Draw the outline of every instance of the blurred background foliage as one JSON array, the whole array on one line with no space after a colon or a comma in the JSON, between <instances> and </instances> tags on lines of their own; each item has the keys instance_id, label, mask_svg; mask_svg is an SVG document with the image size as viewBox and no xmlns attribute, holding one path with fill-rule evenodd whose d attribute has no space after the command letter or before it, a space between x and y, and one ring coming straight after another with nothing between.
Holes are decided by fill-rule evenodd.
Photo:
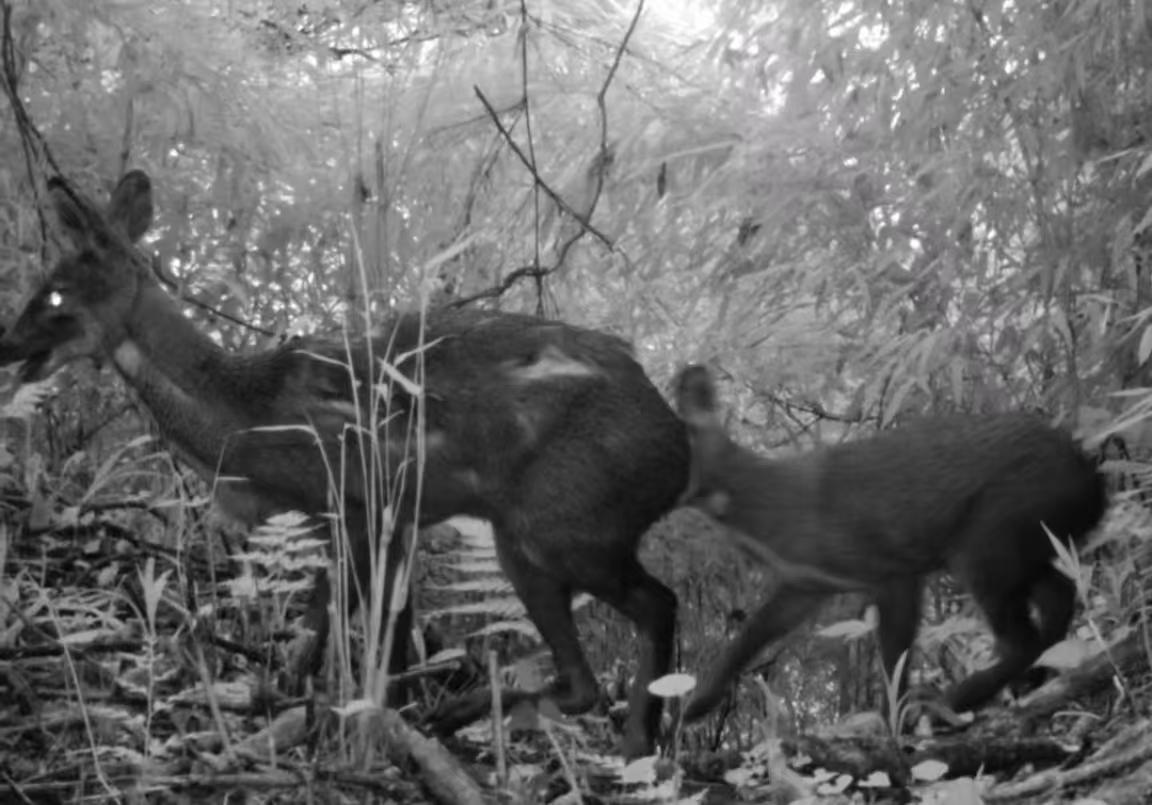
<instances>
[{"instance_id":1,"label":"blurred background foliage","mask_svg":"<svg viewBox=\"0 0 1152 805\"><path fill-rule=\"evenodd\" d=\"M666 2L642 7L604 0L558 4L342 2L312 3L66 3L13 3L17 90L64 171L91 192L103 192L128 167L141 167L157 178L161 228L152 246L183 291L223 311L280 332L307 318L313 327L337 325L363 289L352 263L362 261L374 306L414 305L423 293L458 299L491 289L520 267L556 268L540 283L520 282L503 295L502 304L545 312L633 337L658 378L686 359L715 360L744 395L770 391L831 416L887 421L906 411L1035 407L1072 416L1122 386L1142 385L1146 298L1145 235L1149 32L1138 3L1011 4ZM12 117L2 128L6 308L39 272L29 169L41 180L45 166L24 164ZM492 111L553 194L535 194L532 172L496 125ZM562 247L594 200L590 233L561 256Z\"/></svg>"},{"instance_id":2,"label":"blurred background foliage","mask_svg":"<svg viewBox=\"0 0 1152 805\"><path fill-rule=\"evenodd\" d=\"M764 449L796 449L924 412L1037 409L1099 437L1116 425L1131 456L1141 454L1152 336L1150 284L1152 33L1145 3L1104 0L934 2L930 0L697 0L439 1L12 0L3 4L12 38L4 74L63 172L87 192L101 198L127 168L144 168L155 180L159 221L149 242L176 294L195 303L189 311L229 347L252 347L284 332L361 325L362 315L422 304L484 304L542 313L627 336L659 385L687 360L716 366L738 439ZM0 124L0 313L7 321L46 267L37 205L50 166L24 149L11 107ZM685 566L688 547L669 553L657 539L655 565L680 590L687 625L697 616L716 635L723 626L713 612L750 604L756 586L736 559ZM80 448L98 456L95 439L125 408L106 391L79 382L52 412L56 471ZM811 675L793 681L828 688L828 680Z\"/></svg>"}]
</instances>

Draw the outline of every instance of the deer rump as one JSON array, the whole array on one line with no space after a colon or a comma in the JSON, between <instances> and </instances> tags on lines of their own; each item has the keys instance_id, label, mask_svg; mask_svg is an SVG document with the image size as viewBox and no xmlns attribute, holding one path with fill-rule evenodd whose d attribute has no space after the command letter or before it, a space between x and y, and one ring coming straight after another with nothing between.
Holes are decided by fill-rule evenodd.
<instances>
[{"instance_id":1,"label":"deer rump","mask_svg":"<svg viewBox=\"0 0 1152 805\"><path fill-rule=\"evenodd\" d=\"M688 477L686 430L621 339L595 331L518 314L448 310L395 316L370 337L295 339L276 349L247 355L224 350L193 324L158 282L149 262L133 245L149 227L153 212L151 182L142 171L131 171L120 180L106 208L99 209L54 178L48 189L70 247L0 339L0 366L22 361L21 380L34 381L77 359L110 361L150 411L166 440L213 488L223 508L248 524L289 508L329 521L324 515L339 510L347 537L353 606L371 583L371 547L390 524L382 514L391 506L398 524L435 522L459 514L491 521L500 564L555 658L557 679L550 693L563 712L584 712L599 700L599 686L582 649L570 609L574 592L587 591L617 609L635 624L641 638L639 666L632 689L623 751L633 757L650 749L662 708L646 686L671 666L676 596L640 565L635 549L647 528L674 505ZM438 710L434 725L448 731L487 712L491 695L483 692ZM328 628L326 595L315 595L305 621L322 647ZM405 557L401 540L390 539L384 551L393 571ZM296 671L316 670L323 656L301 656ZM391 659L394 671L404 665L404 640L398 640ZM391 571L378 592L387 606L393 601ZM532 694L504 691L505 703ZM406 607L396 633L407 635Z\"/></svg>"},{"instance_id":2,"label":"deer rump","mask_svg":"<svg viewBox=\"0 0 1152 805\"><path fill-rule=\"evenodd\" d=\"M964 680L948 694L948 704L959 712L984 704L1008 682L1028 669L1044 650L1066 634L1075 607L1075 585L1051 565L1054 553L1046 528L1058 539L1081 545L1107 507L1103 476L1067 434L1025 414L929 418L865 439L779 460L766 459L730 441L721 424L710 378L698 367L689 367L678 378L678 406L688 426L692 455L691 480L683 501L724 523L746 550L770 563L779 558L774 590L703 678L685 712L690 719L704 715L721 700L729 683L763 646L797 627L831 592L864 590L878 606L881 659L890 676L913 641L919 620L924 576L947 568L974 598L987 617L997 641L998 661Z\"/></svg>"}]
</instances>

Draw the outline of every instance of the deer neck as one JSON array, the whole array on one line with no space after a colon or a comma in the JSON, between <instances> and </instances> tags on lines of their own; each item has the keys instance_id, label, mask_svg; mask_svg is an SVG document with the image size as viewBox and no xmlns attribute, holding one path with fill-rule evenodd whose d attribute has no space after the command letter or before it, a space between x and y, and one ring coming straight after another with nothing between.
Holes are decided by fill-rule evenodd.
<instances>
[{"instance_id":1,"label":"deer neck","mask_svg":"<svg viewBox=\"0 0 1152 805\"><path fill-rule=\"evenodd\" d=\"M811 512L814 491L812 471L808 461L801 459L769 459L734 444L715 471L718 476L712 484L728 493L730 508L726 522L730 526L762 540L774 541L777 534L795 529L798 521L807 521Z\"/></svg>"},{"instance_id":2,"label":"deer neck","mask_svg":"<svg viewBox=\"0 0 1152 805\"><path fill-rule=\"evenodd\" d=\"M141 290L125 325L125 337L110 350L113 363L151 412L162 434L201 474L212 477L228 435L252 425L251 417L244 413L243 402L230 388L228 379L235 376L234 365L243 359L227 353L193 325L174 301L159 286L147 285Z\"/></svg>"}]
</instances>

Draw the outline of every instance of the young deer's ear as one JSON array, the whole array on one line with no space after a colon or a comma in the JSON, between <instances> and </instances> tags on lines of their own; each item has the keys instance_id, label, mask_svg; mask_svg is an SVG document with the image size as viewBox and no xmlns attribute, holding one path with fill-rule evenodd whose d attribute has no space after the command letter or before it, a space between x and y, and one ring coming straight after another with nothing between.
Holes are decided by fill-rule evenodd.
<instances>
[{"instance_id":1,"label":"young deer's ear","mask_svg":"<svg viewBox=\"0 0 1152 805\"><path fill-rule=\"evenodd\" d=\"M689 365L680 371L674 383L677 411L682 419L691 427L703 429L722 429L723 425L717 403L715 388L709 370L702 365Z\"/></svg>"}]
</instances>

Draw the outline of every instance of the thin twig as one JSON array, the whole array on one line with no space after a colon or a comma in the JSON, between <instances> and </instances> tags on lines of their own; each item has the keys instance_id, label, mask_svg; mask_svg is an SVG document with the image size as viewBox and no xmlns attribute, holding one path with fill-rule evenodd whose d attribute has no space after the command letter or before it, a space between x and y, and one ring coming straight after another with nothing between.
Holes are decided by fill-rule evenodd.
<instances>
[{"instance_id":1,"label":"thin twig","mask_svg":"<svg viewBox=\"0 0 1152 805\"><path fill-rule=\"evenodd\" d=\"M539 174L531 162L530 158L520 147L500 120L496 111L483 92L478 86L474 86L474 92L484 107L490 118L510 148L530 172L534 180L539 186L562 210L575 218L593 235L611 250L613 245L610 239L594 227L581 215L576 212Z\"/></svg>"}]
</instances>

